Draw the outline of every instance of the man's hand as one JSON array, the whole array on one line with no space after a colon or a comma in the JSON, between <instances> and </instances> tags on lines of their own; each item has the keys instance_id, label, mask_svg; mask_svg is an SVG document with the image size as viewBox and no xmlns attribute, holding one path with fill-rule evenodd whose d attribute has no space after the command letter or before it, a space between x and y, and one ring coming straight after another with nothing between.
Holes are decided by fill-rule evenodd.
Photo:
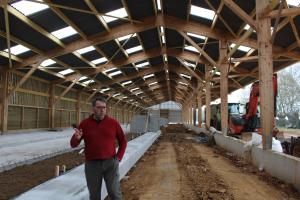
<instances>
[{"instance_id":1,"label":"man's hand","mask_svg":"<svg viewBox=\"0 0 300 200\"><path fill-rule=\"evenodd\" d=\"M82 129L78 130L80 129L75 128L74 131L75 129L75 134L74 132L75 138L79 141L81 139L83 132L82 134Z\"/></svg>"}]
</instances>

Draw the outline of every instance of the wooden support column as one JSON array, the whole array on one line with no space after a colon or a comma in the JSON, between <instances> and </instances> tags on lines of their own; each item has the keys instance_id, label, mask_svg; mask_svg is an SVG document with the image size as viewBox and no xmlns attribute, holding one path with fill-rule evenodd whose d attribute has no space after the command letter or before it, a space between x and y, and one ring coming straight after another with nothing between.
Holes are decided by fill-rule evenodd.
<instances>
[{"instance_id":1,"label":"wooden support column","mask_svg":"<svg viewBox=\"0 0 300 200\"><path fill-rule=\"evenodd\" d=\"M229 65L225 63L220 63L220 69L221 75L220 86L221 106L221 130L223 134L223 135L227 135L228 127L228 77ZM225 40L220 40L219 47L220 56L220 60L224 60L222 59L225 58L227 53L227 41Z\"/></svg>"},{"instance_id":2,"label":"wooden support column","mask_svg":"<svg viewBox=\"0 0 300 200\"><path fill-rule=\"evenodd\" d=\"M82 96L80 90L77 94L77 98L76 109L76 124L79 125L81 121L81 110L82 112L81 100Z\"/></svg>"},{"instance_id":3,"label":"wooden support column","mask_svg":"<svg viewBox=\"0 0 300 200\"><path fill-rule=\"evenodd\" d=\"M192 105L190 102L189 107L189 124L192 124Z\"/></svg>"},{"instance_id":4,"label":"wooden support column","mask_svg":"<svg viewBox=\"0 0 300 200\"><path fill-rule=\"evenodd\" d=\"M193 103L193 125L196 126L196 106L197 108L196 104L197 100L195 99Z\"/></svg>"},{"instance_id":5,"label":"wooden support column","mask_svg":"<svg viewBox=\"0 0 300 200\"><path fill-rule=\"evenodd\" d=\"M272 78L273 74L272 46L271 41L271 18L267 17L262 18L261 16L266 10L269 6L269 0L256 0L256 15L258 26L257 34L258 48L258 59L259 69L260 97L261 125L262 129L262 133L263 149L271 149L272 147L273 119L274 121L274 99L273 82Z\"/></svg>"},{"instance_id":6,"label":"wooden support column","mask_svg":"<svg viewBox=\"0 0 300 200\"><path fill-rule=\"evenodd\" d=\"M189 102L188 107L188 124L192 123L191 122L191 107Z\"/></svg>"},{"instance_id":7,"label":"wooden support column","mask_svg":"<svg viewBox=\"0 0 300 200\"><path fill-rule=\"evenodd\" d=\"M1 71L0 72L0 121L0 130L1 134L5 133L7 131L8 113L8 97L7 99L8 91L8 77L9 73L8 70L4 69Z\"/></svg>"},{"instance_id":8,"label":"wooden support column","mask_svg":"<svg viewBox=\"0 0 300 200\"><path fill-rule=\"evenodd\" d=\"M49 95L50 93L49 100L49 124L50 128L54 128L55 122L55 84L51 84L50 87Z\"/></svg>"},{"instance_id":9,"label":"wooden support column","mask_svg":"<svg viewBox=\"0 0 300 200\"><path fill-rule=\"evenodd\" d=\"M202 88L200 88L200 89L197 96L198 110L198 126L201 127L202 121L202 97L201 99L202 95Z\"/></svg>"},{"instance_id":10,"label":"wooden support column","mask_svg":"<svg viewBox=\"0 0 300 200\"><path fill-rule=\"evenodd\" d=\"M207 129L210 128L211 113L211 109L210 105L211 101L211 90L210 79L210 75L211 67L209 65L205 65L205 75L206 83L205 81L206 89L206 93L205 91L206 95L206 127Z\"/></svg>"}]
</instances>

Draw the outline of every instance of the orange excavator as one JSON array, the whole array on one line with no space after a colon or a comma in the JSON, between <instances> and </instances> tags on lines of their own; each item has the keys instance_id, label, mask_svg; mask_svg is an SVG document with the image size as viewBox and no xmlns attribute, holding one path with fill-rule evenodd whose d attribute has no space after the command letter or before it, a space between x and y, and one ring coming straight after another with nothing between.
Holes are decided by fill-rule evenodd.
<instances>
[{"instance_id":1,"label":"orange excavator","mask_svg":"<svg viewBox=\"0 0 300 200\"><path fill-rule=\"evenodd\" d=\"M244 115L230 115L229 118L229 134L234 135L241 135L242 132L256 132L260 134L261 134L260 119L257 114L259 101L259 81L257 81L252 84L251 89L249 101L246 105L246 114ZM277 74L274 74L273 77L274 100L274 119L275 119L276 113L276 109L277 85ZM275 130L273 133L273 136L276 136L278 131ZM274 121L274 126L275 124L275 120Z\"/></svg>"}]
</instances>

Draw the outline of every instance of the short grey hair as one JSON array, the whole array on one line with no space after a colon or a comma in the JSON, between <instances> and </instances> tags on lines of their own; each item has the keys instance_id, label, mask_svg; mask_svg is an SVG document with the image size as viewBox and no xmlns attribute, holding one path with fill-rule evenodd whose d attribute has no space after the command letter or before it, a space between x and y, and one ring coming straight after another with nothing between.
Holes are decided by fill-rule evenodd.
<instances>
[{"instance_id":1,"label":"short grey hair","mask_svg":"<svg viewBox=\"0 0 300 200\"><path fill-rule=\"evenodd\" d=\"M93 99L92 104L93 108L95 106L97 101L100 101L106 103L106 99L102 97L97 97Z\"/></svg>"}]
</instances>

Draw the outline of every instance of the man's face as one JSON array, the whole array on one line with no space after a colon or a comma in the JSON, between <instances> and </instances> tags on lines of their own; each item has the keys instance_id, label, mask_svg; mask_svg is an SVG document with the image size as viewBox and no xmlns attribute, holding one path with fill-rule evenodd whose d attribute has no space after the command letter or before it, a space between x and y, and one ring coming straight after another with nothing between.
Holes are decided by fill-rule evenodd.
<instances>
[{"instance_id":1,"label":"man's face","mask_svg":"<svg viewBox=\"0 0 300 200\"><path fill-rule=\"evenodd\" d=\"M93 108L94 115L97 117L101 120L105 117L106 113L106 103L101 101L96 101L95 106Z\"/></svg>"}]
</instances>

